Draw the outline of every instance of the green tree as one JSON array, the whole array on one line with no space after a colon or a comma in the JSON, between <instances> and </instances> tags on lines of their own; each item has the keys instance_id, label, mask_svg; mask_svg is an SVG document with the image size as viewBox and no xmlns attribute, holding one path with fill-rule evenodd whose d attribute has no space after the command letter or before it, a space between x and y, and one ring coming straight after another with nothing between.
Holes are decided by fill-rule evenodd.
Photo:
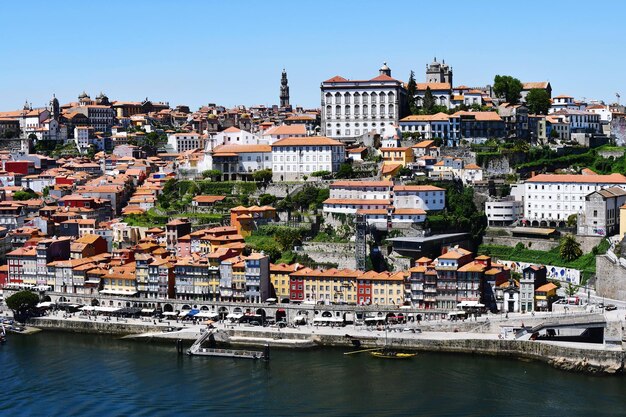
<instances>
[{"instance_id":1,"label":"green tree","mask_svg":"<svg viewBox=\"0 0 626 417\"><path fill-rule=\"evenodd\" d=\"M528 93L526 97L526 104L528 108L530 114L541 114L546 115L551 105L550 97L547 92L543 89L531 89Z\"/></svg>"},{"instance_id":2,"label":"green tree","mask_svg":"<svg viewBox=\"0 0 626 417\"><path fill-rule=\"evenodd\" d=\"M494 84L493 88L495 93L497 97L505 99L505 101L511 104L517 104L520 99L523 86L520 80L511 76L505 75L496 75L494 79Z\"/></svg>"},{"instance_id":3,"label":"green tree","mask_svg":"<svg viewBox=\"0 0 626 417\"><path fill-rule=\"evenodd\" d=\"M430 87L427 87L422 103L422 112L425 114L433 114L434 109L436 104L435 101L434 97L431 90L430 91Z\"/></svg>"},{"instance_id":4,"label":"green tree","mask_svg":"<svg viewBox=\"0 0 626 417\"><path fill-rule=\"evenodd\" d=\"M264 170L260 170L253 173L253 177L254 181L267 185L272 179L272 170L270 169L262 169Z\"/></svg>"},{"instance_id":5,"label":"green tree","mask_svg":"<svg viewBox=\"0 0 626 417\"><path fill-rule=\"evenodd\" d=\"M569 284L565 287L565 291L568 297L572 297L576 295L581 286L572 284L573 283L567 283Z\"/></svg>"},{"instance_id":6,"label":"green tree","mask_svg":"<svg viewBox=\"0 0 626 417\"><path fill-rule=\"evenodd\" d=\"M336 178L343 179L349 179L354 178L355 174L354 170L351 164L347 163L342 163L337 173L336 174Z\"/></svg>"},{"instance_id":7,"label":"green tree","mask_svg":"<svg viewBox=\"0 0 626 417\"><path fill-rule=\"evenodd\" d=\"M202 172L202 177L211 179L213 181L218 181L222 174L223 173L219 170L215 169L210 169L212 170L206 170Z\"/></svg>"},{"instance_id":8,"label":"green tree","mask_svg":"<svg viewBox=\"0 0 626 417\"><path fill-rule=\"evenodd\" d=\"M20 201L28 200L31 199L35 199L39 197L39 195L35 192L29 189L27 190L19 190L13 193L13 200Z\"/></svg>"},{"instance_id":9,"label":"green tree","mask_svg":"<svg viewBox=\"0 0 626 417\"><path fill-rule=\"evenodd\" d=\"M26 318L31 315L39 301L38 295L32 292L28 291L21 291L12 295L6 299L6 303L9 308L13 311L14 315L18 320L22 321Z\"/></svg>"},{"instance_id":10,"label":"green tree","mask_svg":"<svg viewBox=\"0 0 626 417\"><path fill-rule=\"evenodd\" d=\"M578 220L577 214L572 214L568 216L567 221L566 223L568 227L573 227L577 226L577 218Z\"/></svg>"},{"instance_id":11,"label":"green tree","mask_svg":"<svg viewBox=\"0 0 626 417\"><path fill-rule=\"evenodd\" d=\"M568 234L561 239L559 249L560 256L563 260L568 261L572 261L577 259L582 255L582 251L579 243L572 234Z\"/></svg>"},{"instance_id":12,"label":"green tree","mask_svg":"<svg viewBox=\"0 0 626 417\"><path fill-rule=\"evenodd\" d=\"M322 170L320 171L316 171L312 173L311 174L312 177L329 177L331 174L331 172L326 170Z\"/></svg>"},{"instance_id":13,"label":"green tree","mask_svg":"<svg viewBox=\"0 0 626 417\"><path fill-rule=\"evenodd\" d=\"M151 132L147 134L146 134L143 139L142 141L144 145L150 146L156 148L160 147L162 145L167 141L167 137L163 134L160 134L156 132Z\"/></svg>"},{"instance_id":14,"label":"green tree","mask_svg":"<svg viewBox=\"0 0 626 417\"><path fill-rule=\"evenodd\" d=\"M414 71L411 71L407 85L407 94L408 106L410 114L418 114L418 109L415 101L415 97L417 89Z\"/></svg>"},{"instance_id":15,"label":"green tree","mask_svg":"<svg viewBox=\"0 0 626 417\"><path fill-rule=\"evenodd\" d=\"M259 198L259 204L263 206L267 205L271 205L275 203L277 201L277 197L271 194L261 194Z\"/></svg>"},{"instance_id":16,"label":"green tree","mask_svg":"<svg viewBox=\"0 0 626 417\"><path fill-rule=\"evenodd\" d=\"M301 242L302 238L303 231L301 229L289 228L285 227L283 228L277 228L274 234L274 238L279 245L283 251L292 250L295 245Z\"/></svg>"}]
</instances>

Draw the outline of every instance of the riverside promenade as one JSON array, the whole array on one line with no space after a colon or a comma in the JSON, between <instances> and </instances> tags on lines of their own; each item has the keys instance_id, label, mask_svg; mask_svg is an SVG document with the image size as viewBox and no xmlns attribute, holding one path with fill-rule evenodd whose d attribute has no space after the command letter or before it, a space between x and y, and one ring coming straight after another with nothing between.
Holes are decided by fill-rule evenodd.
<instances>
[{"instance_id":1,"label":"riverside promenade","mask_svg":"<svg viewBox=\"0 0 626 417\"><path fill-rule=\"evenodd\" d=\"M522 326L535 326L543 322L556 322L562 317L566 317L566 322L597 317L599 315L579 314L559 315L546 313L533 316L528 315L492 316L457 323L446 320L405 324L383 327L375 327L348 325L339 327L308 325L282 328L253 326L236 323L218 322L210 324L216 328L223 342L236 346L261 346L268 344L274 348L344 347L353 350L355 339L361 348L377 348L385 346L416 351L430 351L480 354L539 360L561 369L592 373L607 374L622 373L624 368L624 350L621 343L587 343L520 340L515 338L513 330ZM43 329L85 333L117 334L125 338L149 342L173 343L179 339L191 343L207 330L207 324L188 321L143 319L120 319L56 312L46 316L32 319L31 325ZM624 310L605 314L613 328L621 326Z\"/></svg>"}]
</instances>

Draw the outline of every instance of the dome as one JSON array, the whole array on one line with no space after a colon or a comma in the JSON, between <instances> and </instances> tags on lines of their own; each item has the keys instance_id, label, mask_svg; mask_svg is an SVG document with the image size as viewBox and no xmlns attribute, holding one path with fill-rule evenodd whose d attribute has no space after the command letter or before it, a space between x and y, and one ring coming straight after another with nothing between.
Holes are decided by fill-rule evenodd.
<instances>
[{"instance_id":1,"label":"dome","mask_svg":"<svg viewBox=\"0 0 626 417\"><path fill-rule=\"evenodd\" d=\"M99 92L101 93L97 96L97 99L101 100L107 98L108 98L103 92Z\"/></svg>"},{"instance_id":2,"label":"dome","mask_svg":"<svg viewBox=\"0 0 626 417\"><path fill-rule=\"evenodd\" d=\"M385 63L384 61L382 68L381 66L380 71L389 71L390 69L387 65L386 61Z\"/></svg>"},{"instance_id":3,"label":"dome","mask_svg":"<svg viewBox=\"0 0 626 417\"><path fill-rule=\"evenodd\" d=\"M78 98L81 99L90 98L90 97L84 90L79 96Z\"/></svg>"}]
</instances>

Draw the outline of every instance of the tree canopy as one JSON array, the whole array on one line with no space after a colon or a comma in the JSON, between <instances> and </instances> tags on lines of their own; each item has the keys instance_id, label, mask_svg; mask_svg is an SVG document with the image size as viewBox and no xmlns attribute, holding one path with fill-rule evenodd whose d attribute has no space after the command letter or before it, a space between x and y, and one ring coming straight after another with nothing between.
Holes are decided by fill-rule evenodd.
<instances>
[{"instance_id":1,"label":"tree canopy","mask_svg":"<svg viewBox=\"0 0 626 417\"><path fill-rule=\"evenodd\" d=\"M427 87L423 100L422 105L422 111L426 114L430 114L432 113L435 106L435 100L431 90L430 91L430 87Z\"/></svg>"},{"instance_id":2,"label":"tree canopy","mask_svg":"<svg viewBox=\"0 0 626 417\"><path fill-rule=\"evenodd\" d=\"M31 199L35 199L39 197L39 195L35 192L29 189L25 190L19 190L13 193L13 200L18 201L22 201Z\"/></svg>"},{"instance_id":3,"label":"tree canopy","mask_svg":"<svg viewBox=\"0 0 626 417\"><path fill-rule=\"evenodd\" d=\"M572 261L578 259L582 254L581 246L579 242L575 238L572 234L568 234L561 239L559 248L559 252L562 259L566 261Z\"/></svg>"},{"instance_id":4,"label":"tree canopy","mask_svg":"<svg viewBox=\"0 0 626 417\"><path fill-rule=\"evenodd\" d=\"M415 97L417 89L417 85L416 84L414 71L411 71L407 85L407 92L409 112L412 114L418 114L418 109L415 101Z\"/></svg>"},{"instance_id":5,"label":"tree canopy","mask_svg":"<svg viewBox=\"0 0 626 417\"><path fill-rule=\"evenodd\" d=\"M270 169L262 169L264 170L260 170L253 173L253 179L257 182L264 184L268 184L272 179L272 170Z\"/></svg>"},{"instance_id":6,"label":"tree canopy","mask_svg":"<svg viewBox=\"0 0 626 417\"><path fill-rule=\"evenodd\" d=\"M526 104L531 114L547 114L549 109L551 105L550 98L546 90L540 89L531 89L526 97Z\"/></svg>"},{"instance_id":7,"label":"tree canopy","mask_svg":"<svg viewBox=\"0 0 626 417\"><path fill-rule=\"evenodd\" d=\"M25 317L31 314L34 309L39 302L39 298L38 295L30 291L21 291L12 295L6 299L6 303L9 308L13 311L16 317Z\"/></svg>"},{"instance_id":8,"label":"tree canopy","mask_svg":"<svg viewBox=\"0 0 626 417\"><path fill-rule=\"evenodd\" d=\"M508 103L513 104L517 104L520 99L523 86L520 80L511 76L505 75L496 75L494 79L494 87L493 85L494 93L500 98L504 98Z\"/></svg>"}]
</instances>

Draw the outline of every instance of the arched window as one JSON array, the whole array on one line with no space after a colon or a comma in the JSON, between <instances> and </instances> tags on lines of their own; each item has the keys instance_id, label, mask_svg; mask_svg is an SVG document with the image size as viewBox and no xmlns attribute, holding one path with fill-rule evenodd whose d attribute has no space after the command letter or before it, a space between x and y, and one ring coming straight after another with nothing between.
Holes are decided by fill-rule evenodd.
<instances>
[{"instance_id":1,"label":"arched window","mask_svg":"<svg viewBox=\"0 0 626 417\"><path fill-rule=\"evenodd\" d=\"M386 100L386 94L383 92L382 91L379 95L380 99L380 103L384 103Z\"/></svg>"},{"instance_id":2,"label":"arched window","mask_svg":"<svg viewBox=\"0 0 626 417\"><path fill-rule=\"evenodd\" d=\"M374 91L371 95L371 103L374 104L377 102L377 95Z\"/></svg>"},{"instance_id":3,"label":"arched window","mask_svg":"<svg viewBox=\"0 0 626 417\"><path fill-rule=\"evenodd\" d=\"M360 114L360 107L357 103L354 107L354 112L355 116L359 116Z\"/></svg>"},{"instance_id":4,"label":"arched window","mask_svg":"<svg viewBox=\"0 0 626 417\"><path fill-rule=\"evenodd\" d=\"M335 104L341 104L341 95L340 93L336 93L335 96Z\"/></svg>"},{"instance_id":5,"label":"arched window","mask_svg":"<svg viewBox=\"0 0 626 417\"><path fill-rule=\"evenodd\" d=\"M328 105L326 107L326 116L329 118L333 117L332 116L332 106Z\"/></svg>"},{"instance_id":6,"label":"arched window","mask_svg":"<svg viewBox=\"0 0 626 417\"><path fill-rule=\"evenodd\" d=\"M368 115L368 107L370 106L366 105L363 105L363 115L366 116Z\"/></svg>"},{"instance_id":7,"label":"arched window","mask_svg":"<svg viewBox=\"0 0 626 417\"><path fill-rule=\"evenodd\" d=\"M367 104L369 100L369 96L367 92L365 92L364 94L363 92L362 98L362 102L363 104Z\"/></svg>"},{"instance_id":8,"label":"arched window","mask_svg":"<svg viewBox=\"0 0 626 417\"><path fill-rule=\"evenodd\" d=\"M350 93L346 92L344 95L344 104L350 104L351 102L351 98Z\"/></svg>"},{"instance_id":9,"label":"arched window","mask_svg":"<svg viewBox=\"0 0 626 417\"><path fill-rule=\"evenodd\" d=\"M348 116L351 114L351 107L350 105L346 105L345 108L345 115Z\"/></svg>"},{"instance_id":10,"label":"arched window","mask_svg":"<svg viewBox=\"0 0 626 417\"><path fill-rule=\"evenodd\" d=\"M388 95L388 102L390 103L394 103L395 101L395 94L393 92L389 92Z\"/></svg>"},{"instance_id":11,"label":"arched window","mask_svg":"<svg viewBox=\"0 0 626 417\"><path fill-rule=\"evenodd\" d=\"M336 116L340 116L341 114L341 107L340 105L336 105L335 108L335 114Z\"/></svg>"},{"instance_id":12,"label":"arched window","mask_svg":"<svg viewBox=\"0 0 626 417\"><path fill-rule=\"evenodd\" d=\"M356 94L355 92L353 96L354 100L355 105L356 104L360 104L360 95L357 91Z\"/></svg>"},{"instance_id":13,"label":"arched window","mask_svg":"<svg viewBox=\"0 0 626 417\"><path fill-rule=\"evenodd\" d=\"M389 117L394 117L394 105L389 103L388 108Z\"/></svg>"},{"instance_id":14,"label":"arched window","mask_svg":"<svg viewBox=\"0 0 626 417\"><path fill-rule=\"evenodd\" d=\"M384 104L380 104L379 108L379 112L380 116L384 116L385 114L385 106Z\"/></svg>"},{"instance_id":15,"label":"arched window","mask_svg":"<svg viewBox=\"0 0 626 417\"><path fill-rule=\"evenodd\" d=\"M332 94L330 93L326 93L325 98L325 103L328 105L332 104Z\"/></svg>"}]
</instances>

